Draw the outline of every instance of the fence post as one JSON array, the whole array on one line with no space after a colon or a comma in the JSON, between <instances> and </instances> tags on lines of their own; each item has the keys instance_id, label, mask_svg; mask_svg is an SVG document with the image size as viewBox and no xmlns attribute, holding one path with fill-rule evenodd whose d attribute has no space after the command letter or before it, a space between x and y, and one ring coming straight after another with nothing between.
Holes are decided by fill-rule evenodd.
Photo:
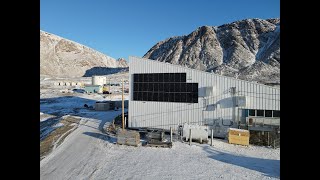
<instances>
[{"instance_id":1,"label":"fence post","mask_svg":"<svg viewBox=\"0 0 320 180\"><path fill-rule=\"evenodd\" d=\"M211 146L213 146L213 129L211 129Z\"/></svg>"},{"instance_id":2,"label":"fence post","mask_svg":"<svg viewBox=\"0 0 320 180\"><path fill-rule=\"evenodd\" d=\"M172 127L170 127L170 141L172 144Z\"/></svg>"},{"instance_id":3,"label":"fence post","mask_svg":"<svg viewBox=\"0 0 320 180\"><path fill-rule=\"evenodd\" d=\"M270 145L269 140L269 131L267 135L268 137L268 147Z\"/></svg>"},{"instance_id":4,"label":"fence post","mask_svg":"<svg viewBox=\"0 0 320 180\"><path fill-rule=\"evenodd\" d=\"M191 145L192 139L192 133L191 135L192 131L190 128L189 133L189 145Z\"/></svg>"}]
</instances>

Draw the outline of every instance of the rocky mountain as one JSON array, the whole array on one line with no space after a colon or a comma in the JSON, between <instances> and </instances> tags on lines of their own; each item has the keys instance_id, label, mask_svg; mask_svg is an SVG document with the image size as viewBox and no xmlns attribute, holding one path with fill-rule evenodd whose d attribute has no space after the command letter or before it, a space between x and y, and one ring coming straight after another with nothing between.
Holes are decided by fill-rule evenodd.
<instances>
[{"instance_id":1,"label":"rocky mountain","mask_svg":"<svg viewBox=\"0 0 320 180\"><path fill-rule=\"evenodd\" d=\"M47 75L55 77L78 77L95 75L108 74L126 70L128 69L128 64L124 59L118 60L118 61L111 57L105 55L90 48L80 44L55 35L50 33L45 32L40 30L40 75Z\"/></svg>"},{"instance_id":2,"label":"rocky mountain","mask_svg":"<svg viewBox=\"0 0 320 180\"><path fill-rule=\"evenodd\" d=\"M179 64L187 67L237 78L245 80L256 81L262 83L280 83L280 17L273 19L247 19L219 26L203 26L198 28L188 35L172 37L157 43L142 57L150 59L167 62L174 64Z\"/></svg>"}]
</instances>

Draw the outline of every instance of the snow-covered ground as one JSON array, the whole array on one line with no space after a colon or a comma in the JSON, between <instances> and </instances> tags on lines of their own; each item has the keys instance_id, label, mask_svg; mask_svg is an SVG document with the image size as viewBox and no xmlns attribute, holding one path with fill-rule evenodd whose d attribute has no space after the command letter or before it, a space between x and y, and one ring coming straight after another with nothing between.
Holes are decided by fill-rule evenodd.
<instances>
[{"instance_id":1,"label":"snow-covered ground","mask_svg":"<svg viewBox=\"0 0 320 180\"><path fill-rule=\"evenodd\" d=\"M209 144L200 144L194 143L190 146L186 143L178 142L174 142L172 148L133 147L114 144L116 139L105 134L101 130L104 126L112 121L122 111L91 111L82 107L84 103L91 105L97 100L106 100L100 95L90 95L75 93L69 96L63 96L56 91L56 94L52 94L52 89L46 90L41 96L41 100L40 111L44 114L59 116L67 114L71 114L81 117L80 125L64 139L63 143L56 147L50 154L40 161L40 179L117 179L238 179L279 179L280 173L280 149L275 149L250 145L249 147L229 144L224 140L214 139L214 147L209 146Z\"/></svg>"},{"instance_id":2,"label":"snow-covered ground","mask_svg":"<svg viewBox=\"0 0 320 180\"><path fill-rule=\"evenodd\" d=\"M115 138L110 138L99 130L99 125L111 119L121 112L113 111L108 113L103 121L95 119L84 118L80 121L82 125L67 137L61 145L57 148L48 156L40 162L40 173L41 179L152 179L215 179L219 178L228 179L275 179L279 178L280 171L280 149L275 150L264 147L251 146L246 147L228 144L222 140L214 140L214 148L204 144L202 145L195 143L191 146L187 144L179 142L175 142L172 149L166 149L146 147L132 147L113 144Z\"/></svg>"}]
</instances>

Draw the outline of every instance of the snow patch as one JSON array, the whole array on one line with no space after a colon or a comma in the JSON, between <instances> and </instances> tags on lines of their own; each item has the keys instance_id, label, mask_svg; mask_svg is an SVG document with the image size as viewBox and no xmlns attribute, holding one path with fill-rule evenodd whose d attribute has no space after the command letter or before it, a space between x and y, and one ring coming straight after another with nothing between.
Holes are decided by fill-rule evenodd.
<instances>
[{"instance_id":1,"label":"snow patch","mask_svg":"<svg viewBox=\"0 0 320 180\"><path fill-rule=\"evenodd\" d=\"M64 126L64 124L62 123L58 123L52 126L54 128L58 128Z\"/></svg>"}]
</instances>

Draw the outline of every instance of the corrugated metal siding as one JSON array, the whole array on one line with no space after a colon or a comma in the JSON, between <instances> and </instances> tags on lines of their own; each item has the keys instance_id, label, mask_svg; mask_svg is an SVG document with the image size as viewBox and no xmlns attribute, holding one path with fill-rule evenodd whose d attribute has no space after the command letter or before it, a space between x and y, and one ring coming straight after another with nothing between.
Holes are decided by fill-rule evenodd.
<instances>
[{"instance_id":1,"label":"corrugated metal siding","mask_svg":"<svg viewBox=\"0 0 320 180\"><path fill-rule=\"evenodd\" d=\"M232 99L229 91L231 87L236 87L236 96L244 95L247 99L247 106L240 108L251 109L257 109L280 110L280 89L264 85L241 80L229 77L214 74L187 68L177 65L150 60L142 58L133 57L129 57L130 62L129 75L130 88L133 89L133 74L138 73L164 73L175 72L173 73L183 72L187 72L187 82L191 82L198 83L200 88L209 86L213 86L214 90L212 96L204 98L200 97L199 96L198 103L182 103L168 102L132 101L133 91L130 89L129 112L129 127L151 127L168 129L172 126L175 130L178 125L185 123L203 124L205 119L213 119L222 118L226 120L232 120L232 107L224 107L223 103L228 104ZM206 108L204 100L211 104L221 103L217 105L214 111L204 111ZM238 108L235 108L235 116L237 121Z\"/></svg>"}]
</instances>

